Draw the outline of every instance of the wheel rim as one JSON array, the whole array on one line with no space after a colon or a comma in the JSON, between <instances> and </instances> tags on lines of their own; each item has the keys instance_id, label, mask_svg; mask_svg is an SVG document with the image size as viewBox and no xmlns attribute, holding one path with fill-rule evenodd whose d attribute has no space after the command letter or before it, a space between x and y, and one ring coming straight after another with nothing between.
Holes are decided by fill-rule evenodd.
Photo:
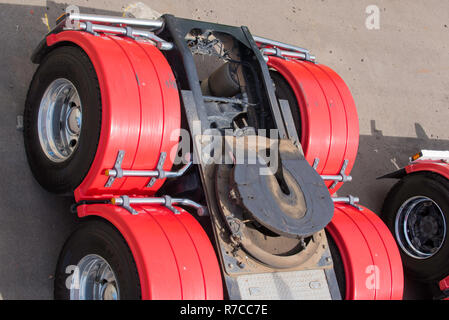
<instances>
[{"instance_id":1,"label":"wheel rim","mask_svg":"<svg viewBox=\"0 0 449 320\"><path fill-rule=\"evenodd\" d=\"M400 207L396 215L395 228L396 239L404 252L408 255L416 259L427 259L435 255L442 248L446 235L446 223L444 215L440 207L430 198L423 196L418 196L409 199Z\"/></svg>"},{"instance_id":2,"label":"wheel rim","mask_svg":"<svg viewBox=\"0 0 449 320\"><path fill-rule=\"evenodd\" d=\"M77 272L76 276L72 276L72 279L70 287L70 296L71 300L120 300L120 295L118 282L114 272L106 260L99 255L91 254L82 258L78 264L75 272Z\"/></svg>"},{"instance_id":3,"label":"wheel rim","mask_svg":"<svg viewBox=\"0 0 449 320\"><path fill-rule=\"evenodd\" d=\"M75 86L68 79L60 78L53 81L46 90L41 100L38 117L38 135L43 152L52 162L62 162L68 159L74 152L78 146L82 122L82 108L80 98Z\"/></svg>"}]
</instances>

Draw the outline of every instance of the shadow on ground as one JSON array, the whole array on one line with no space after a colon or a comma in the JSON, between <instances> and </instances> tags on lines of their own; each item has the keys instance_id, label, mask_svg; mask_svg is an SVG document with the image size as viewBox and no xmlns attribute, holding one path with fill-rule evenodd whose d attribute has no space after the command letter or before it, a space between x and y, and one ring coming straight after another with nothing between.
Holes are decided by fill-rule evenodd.
<instances>
[{"instance_id":1,"label":"shadow on ground","mask_svg":"<svg viewBox=\"0 0 449 320\"><path fill-rule=\"evenodd\" d=\"M376 123L373 119L371 122L371 135L361 135L357 159L351 174L353 177L353 181L344 185L339 192L340 195L351 194L360 197L362 204L377 213L380 212L385 196L396 180L387 179L385 180L375 180L379 177L403 167L408 164L410 157L423 149L444 150L449 150L449 140L433 139L429 138L422 127L419 123L415 123L416 138L383 136L382 131L376 129Z\"/></svg>"},{"instance_id":2,"label":"shadow on ground","mask_svg":"<svg viewBox=\"0 0 449 320\"><path fill-rule=\"evenodd\" d=\"M53 275L58 255L64 242L77 223L74 215L70 213L69 208L73 200L69 198L60 198L46 192L35 182L27 165L21 132L16 129L16 117L22 114L27 90L36 66L30 62L31 52L48 31L42 19L46 13L52 27L57 17L65 11L66 4L57 4L48 0L46 7L0 4L0 19L3 23L0 39L0 103L2 114L0 121L0 252L0 294L5 299L51 299L53 295ZM449 149L449 141L429 139L420 126L416 124L417 138L386 137L376 130L374 120L372 126L372 135L361 135L358 159L353 172L354 181L344 186L340 192L359 196L363 204L379 213L383 199L394 182L389 180L376 180L377 177L396 169L396 165L401 166L406 164L409 156L422 148L431 149ZM109 14L116 15L121 13L84 8L79 8L85 13ZM411 284L412 291L426 292ZM409 295L413 298L423 296Z\"/></svg>"},{"instance_id":3,"label":"shadow on ground","mask_svg":"<svg viewBox=\"0 0 449 320\"><path fill-rule=\"evenodd\" d=\"M4 299L53 299L53 276L58 255L65 240L76 225L75 216L68 211L73 199L57 197L43 190L33 178L27 164L23 143L22 132L16 129L16 117L22 114L27 90L36 66L31 63L30 57L33 50L48 31L42 19L46 13L52 28L57 17L64 12L67 5L48 1L45 7L0 4L0 19L3 23L0 35L0 104L2 115L0 119L0 260L0 296ZM85 13L112 14L116 15L120 13L80 8Z\"/></svg>"}]
</instances>

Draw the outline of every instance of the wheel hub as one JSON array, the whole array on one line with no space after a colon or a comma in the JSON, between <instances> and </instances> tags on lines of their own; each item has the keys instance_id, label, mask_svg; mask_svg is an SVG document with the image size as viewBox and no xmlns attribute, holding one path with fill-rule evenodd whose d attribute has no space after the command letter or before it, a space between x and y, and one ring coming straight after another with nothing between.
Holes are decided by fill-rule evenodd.
<instances>
[{"instance_id":1,"label":"wheel hub","mask_svg":"<svg viewBox=\"0 0 449 320\"><path fill-rule=\"evenodd\" d=\"M396 238L403 251L408 255L416 259L427 259L435 255L442 248L446 234L446 225L445 218L441 209L432 199L424 196L419 196L408 199L399 209L396 216L395 227Z\"/></svg>"},{"instance_id":2,"label":"wheel hub","mask_svg":"<svg viewBox=\"0 0 449 320\"><path fill-rule=\"evenodd\" d=\"M76 107L72 107L68 113L68 117L67 126L71 133L75 135L79 135L81 128L81 112L79 108L80 107L74 106Z\"/></svg>"},{"instance_id":3,"label":"wheel hub","mask_svg":"<svg viewBox=\"0 0 449 320\"><path fill-rule=\"evenodd\" d=\"M77 265L76 273L72 277L70 288L70 296L71 300L116 300L120 299L118 282L114 272L108 262L100 256L95 254L89 254L81 259Z\"/></svg>"},{"instance_id":4,"label":"wheel hub","mask_svg":"<svg viewBox=\"0 0 449 320\"><path fill-rule=\"evenodd\" d=\"M115 284L107 282L108 283L105 283L101 289L102 295L103 300L118 300L118 294L117 289L115 286Z\"/></svg>"},{"instance_id":5,"label":"wheel hub","mask_svg":"<svg viewBox=\"0 0 449 320\"><path fill-rule=\"evenodd\" d=\"M77 147L82 125L82 108L79 95L73 83L64 78L60 78L53 81L47 88L42 97L39 109L38 118L38 134L43 153L52 161L59 163L68 159L74 152Z\"/></svg>"},{"instance_id":6,"label":"wheel hub","mask_svg":"<svg viewBox=\"0 0 449 320\"><path fill-rule=\"evenodd\" d=\"M438 224L435 218L427 216L423 217L421 223L419 223L419 230L421 234L427 237L431 237L437 234L438 228Z\"/></svg>"}]
</instances>

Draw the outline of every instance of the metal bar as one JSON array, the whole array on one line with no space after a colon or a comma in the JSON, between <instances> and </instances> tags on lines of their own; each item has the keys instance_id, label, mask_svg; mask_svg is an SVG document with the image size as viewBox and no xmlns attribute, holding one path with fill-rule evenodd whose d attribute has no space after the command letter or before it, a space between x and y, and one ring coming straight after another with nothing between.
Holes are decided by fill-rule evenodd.
<instances>
[{"instance_id":1,"label":"metal bar","mask_svg":"<svg viewBox=\"0 0 449 320\"><path fill-rule=\"evenodd\" d=\"M254 40L258 43L277 47L289 50L300 52L305 54L309 54L309 50L304 48L288 44L278 41L265 38L257 36L253 36Z\"/></svg>"},{"instance_id":2,"label":"metal bar","mask_svg":"<svg viewBox=\"0 0 449 320\"><path fill-rule=\"evenodd\" d=\"M346 197L332 197L333 202L336 203L356 203L360 202L360 199L358 197L348 196Z\"/></svg>"},{"instance_id":3,"label":"metal bar","mask_svg":"<svg viewBox=\"0 0 449 320\"><path fill-rule=\"evenodd\" d=\"M207 208L197 203L192 200L188 199L177 198L173 198L172 201L172 203L185 206L194 208L199 216L207 216L208 214Z\"/></svg>"},{"instance_id":4,"label":"metal bar","mask_svg":"<svg viewBox=\"0 0 449 320\"><path fill-rule=\"evenodd\" d=\"M283 118L287 132L289 138L293 143L296 147L301 145L298 135L296 127L294 123L293 117L291 111L290 106L287 100L280 99L279 102L280 107Z\"/></svg>"},{"instance_id":5,"label":"metal bar","mask_svg":"<svg viewBox=\"0 0 449 320\"><path fill-rule=\"evenodd\" d=\"M132 204L165 204L165 199L163 198L129 198L129 203ZM120 206L124 204L124 199L121 197L117 197L119 198L112 198L111 200L112 204Z\"/></svg>"},{"instance_id":6,"label":"metal bar","mask_svg":"<svg viewBox=\"0 0 449 320\"><path fill-rule=\"evenodd\" d=\"M354 207L360 211L361 211L364 209L356 204L360 202L360 199L351 195L350 195L346 197L332 197L333 202L336 203L346 203Z\"/></svg>"},{"instance_id":7,"label":"metal bar","mask_svg":"<svg viewBox=\"0 0 449 320\"><path fill-rule=\"evenodd\" d=\"M114 205L123 206L123 207L128 206L132 204L157 204L166 206L177 205L181 205L194 208L199 216L203 216L207 215L207 208L199 204L194 201L189 199L177 198L171 198L167 196L162 197L146 198L132 198L125 196L117 197L111 199L111 203Z\"/></svg>"},{"instance_id":8,"label":"metal bar","mask_svg":"<svg viewBox=\"0 0 449 320\"><path fill-rule=\"evenodd\" d=\"M333 189L338 183L339 182L348 182L352 181L352 176L346 175L345 172L347 167L349 163L349 160L344 160L342 167L340 171L340 174L336 175L321 175L321 178L326 181L334 181L334 184L329 188ZM316 170L318 166L320 160L316 157L313 164L313 168Z\"/></svg>"},{"instance_id":9,"label":"metal bar","mask_svg":"<svg viewBox=\"0 0 449 320\"><path fill-rule=\"evenodd\" d=\"M134 170L123 170L122 173L122 177L157 177L160 173L157 171ZM111 177L117 177L118 173L115 169L109 169L111 170L106 170L105 175Z\"/></svg>"},{"instance_id":10,"label":"metal bar","mask_svg":"<svg viewBox=\"0 0 449 320\"><path fill-rule=\"evenodd\" d=\"M264 48L260 50L264 56L280 55L283 57L287 57L294 58L311 61L314 62L317 58L313 55L307 55L303 53L299 52L288 51L282 50L278 50L271 48Z\"/></svg>"},{"instance_id":11,"label":"metal bar","mask_svg":"<svg viewBox=\"0 0 449 320\"><path fill-rule=\"evenodd\" d=\"M155 42L157 46L160 50L169 50L173 49L173 44L162 39L157 36L153 33L149 31L138 29L128 29L124 27L120 27L110 26L98 24L92 24L90 29L94 32L102 32L118 34L123 35L128 35L130 30L131 35L134 36L144 37L149 39ZM80 22L79 26L81 30L88 30L88 24L84 22Z\"/></svg>"},{"instance_id":12,"label":"metal bar","mask_svg":"<svg viewBox=\"0 0 449 320\"><path fill-rule=\"evenodd\" d=\"M352 181L352 176L348 176L344 177L340 175L321 175L321 178L326 181L333 181L344 182L348 182Z\"/></svg>"},{"instance_id":13,"label":"metal bar","mask_svg":"<svg viewBox=\"0 0 449 320\"><path fill-rule=\"evenodd\" d=\"M188 169L192 165L191 161L185 165L179 170L174 172L170 171L162 171L162 175L160 170L122 170L121 177L160 177L161 175L165 178L173 178L182 176ZM105 175L111 177L118 177L118 171L114 169L110 169L105 171Z\"/></svg>"},{"instance_id":14,"label":"metal bar","mask_svg":"<svg viewBox=\"0 0 449 320\"><path fill-rule=\"evenodd\" d=\"M162 28L164 22L162 19L154 20L147 19L127 18L123 17L109 16L89 14L71 13L67 18L71 20L86 21L96 22L118 24L122 24L148 27L156 29Z\"/></svg>"},{"instance_id":15,"label":"metal bar","mask_svg":"<svg viewBox=\"0 0 449 320\"><path fill-rule=\"evenodd\" d=\"M125 155L125 151L121 150L118 153L114 167L105 171L105 175L109 177L107 183L106 181L105 187L111 187L113 183L116 178L129 177L150 177L152 178L146 187L152 187L157 179L174 178L182 176L191 166L193 163L192 161L188 161L180 170L176 171L166 171L163 169L163 165L167 156L165 152L161 152L156 169L154 170L123 170L121 166L123 159Z\"/></svg>"}]
</instances>

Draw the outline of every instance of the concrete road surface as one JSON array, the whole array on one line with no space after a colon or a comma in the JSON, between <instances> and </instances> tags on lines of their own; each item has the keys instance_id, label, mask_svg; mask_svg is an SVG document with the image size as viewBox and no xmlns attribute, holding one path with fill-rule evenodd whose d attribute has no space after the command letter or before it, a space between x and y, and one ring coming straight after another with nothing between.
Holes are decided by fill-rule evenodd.
<instances>
[{"instance_id":1,"label":"concrete road surface","mask_svg":"<svg viewBox=\"0 0 449 320\"><path fill-rule=\"evenodd\" d=\"M358 160L353 172L354 181L340 190L339 195L353 194L359 196L363 204L378 212L386 193L394 181L378 181L374 179L407 163L408 157L421 148L449 149L449 132L447 128L449 113L449 2L444 0L389 1L375 0L283 0L279 1L257 0L191 0L179 1L141 0L148 6L162 13L169 13L183 17L235 25L247 25L254 34L299 45L310 49L317 57L319 62L330 66L340 74L352 90L359 112L361 137ZM42 190L32 177L26 161L21 132L15 128L17 116L22 114L28 86L35 68L29 59L32 51L48 30L44 22L47 15L51 27L68 4L76 4L84 12L120 15L132 2L124 0L98 1L88 0L71 2L34 0L8 1L0 3L0 188L0 296L5 299L52 299L53 275L58 254L65 240L78 221L69 210L73 199L56 197ZM425 297L428 290L407 280L407 298ZM376 5L379 10L379 26L365 13L368 5Z\"/></svg>"}]
</instances>

